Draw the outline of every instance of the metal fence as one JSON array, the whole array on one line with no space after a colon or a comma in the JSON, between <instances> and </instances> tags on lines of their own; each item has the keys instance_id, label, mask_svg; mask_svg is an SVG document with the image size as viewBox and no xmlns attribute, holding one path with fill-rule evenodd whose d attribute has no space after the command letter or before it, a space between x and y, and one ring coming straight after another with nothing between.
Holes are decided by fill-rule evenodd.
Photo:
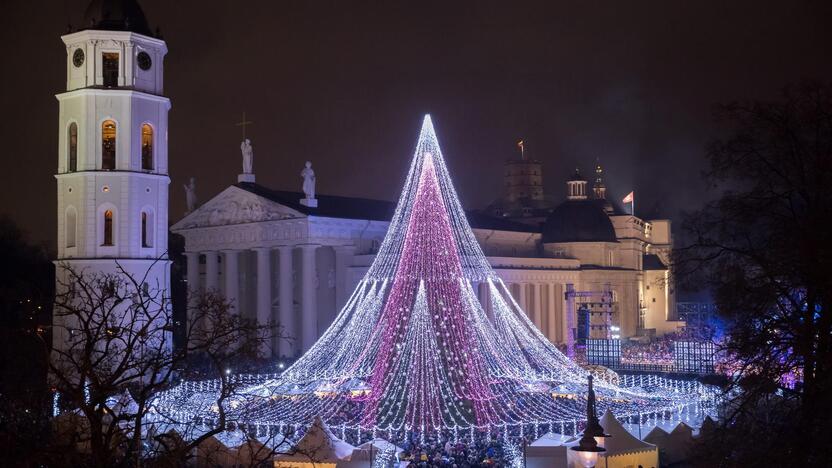
<instances>
[{"instance_id":1,"label":"metal fence","mask_svg":"<svg viewBox=\"0 0 832 468\"><path fill-rule=\"evenodd\" d=\"M713 374L715 368L714 364L715 346L711 341L681 340L673 343L673 363L635 363L621 362L621 341L616 339L607 340L601 339L586 340L586 360L589 364L605 366L616 371L643 373L667 373L697 375L704 375Z\"/></svg>"}]
</instances>

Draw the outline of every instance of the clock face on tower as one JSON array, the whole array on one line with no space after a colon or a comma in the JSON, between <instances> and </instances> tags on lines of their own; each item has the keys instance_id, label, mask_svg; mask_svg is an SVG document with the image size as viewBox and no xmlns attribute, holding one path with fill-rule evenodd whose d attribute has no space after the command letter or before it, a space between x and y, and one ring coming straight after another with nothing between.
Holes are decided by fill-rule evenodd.
<instances>
[{"instance_id":1,"label":"clock face on tower","mask_svg":"<svg viewBox=\"0 0 832 468\"><path fill-rule=\"evenodd\" d=\"M151 68L152 62L151 58L148 53L143 51L138 53L137 57L137 61L139 66L142 70L147 70Z\"/></svg>"},{"instance_id":2,"label":"clock face on tower","mask_svg":"<svg viewBox=\"0 0 832 468\"><path fill-rule=\"evenodd\" d=\"M75 67L79 67L84 64L85 55L83 50L79 48L74 51L73 56L73 63Z\"/></svg>"}]
</instances>

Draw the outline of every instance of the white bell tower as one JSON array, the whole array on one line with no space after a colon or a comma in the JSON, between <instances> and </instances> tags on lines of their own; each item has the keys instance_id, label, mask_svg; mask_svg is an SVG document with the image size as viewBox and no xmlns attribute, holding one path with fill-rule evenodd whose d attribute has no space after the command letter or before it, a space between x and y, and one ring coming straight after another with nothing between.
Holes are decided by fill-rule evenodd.
<instances>
[{"instance_id":1,"label":"white bell tower","mask_svg":"<svg viewBox=\"0 0 832 468\"><path fill-rule=\"evenodd\" d=\"M93 0L86 13L82 30L61 36L67 51L67 70L66 91L56 96L59 103L57 181L58 217L57 275L61 275L61 264L68 265L78 272L99 273L116 273L116 261L138 280L143 278L149 288L166 293L170 290L168 249L168 156L167 147L169 99L163 95L163 62L167 49L164 41L152 35L142 12L135 0ZM53 345L60 347L65 338L59 325L53 334Z\"/></svg>"}]
</instances>

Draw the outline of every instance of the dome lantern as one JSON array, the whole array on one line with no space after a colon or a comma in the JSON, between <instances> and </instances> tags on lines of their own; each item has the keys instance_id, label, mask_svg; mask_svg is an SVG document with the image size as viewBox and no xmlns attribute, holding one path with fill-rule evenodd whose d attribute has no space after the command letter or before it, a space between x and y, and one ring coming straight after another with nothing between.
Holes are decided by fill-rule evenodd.
<instances>
[{"instance_id":1,"label":"dome lantern","mask_svg":"<svg viewBox=\"0 0 832 468\"><path fill-rule=\"evenodd\" d=\"M574 173L567 181L567 198L570 200L587 200L587 181L581 176L578 168L576 168Z\"/></svg>"}]
</instances>

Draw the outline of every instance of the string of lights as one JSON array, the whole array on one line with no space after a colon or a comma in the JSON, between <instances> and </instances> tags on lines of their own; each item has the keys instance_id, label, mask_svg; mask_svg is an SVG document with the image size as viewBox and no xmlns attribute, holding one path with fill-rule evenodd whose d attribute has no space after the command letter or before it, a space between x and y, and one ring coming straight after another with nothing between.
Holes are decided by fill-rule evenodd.
<instances>
[{"instance_id":1,"label":"string of lights","mask_svg":"<svg viewBox=\"0 0 832 468\"><path fill-rule=\"evenodd\" d=\"M255 377L242 396L228 401L228 411L246 423L283 429L305 427L316 415L346 438L349 432L361 440L363 433L393 435L407 433L450 433L456 439L484 431L515 435L536 433L544 429L576 432L585 415L586 371L566 357L532 323L489 264L471 230L452 183L430 117L426 115L406 180L387 234L370 268L328 330L298 361L280 375ZM646 380L633 378L598 382L596 390L599 412L609 409L621 418L690 410L712 396L705 386L650 376ZM218 410L208 402L215 401L217 383L188 382L160 395L155 404L164 411L173 411L180 419L209 418ZM475 291L482 285L488 293L485 306Z\"/></svg>"}]
</instances>

